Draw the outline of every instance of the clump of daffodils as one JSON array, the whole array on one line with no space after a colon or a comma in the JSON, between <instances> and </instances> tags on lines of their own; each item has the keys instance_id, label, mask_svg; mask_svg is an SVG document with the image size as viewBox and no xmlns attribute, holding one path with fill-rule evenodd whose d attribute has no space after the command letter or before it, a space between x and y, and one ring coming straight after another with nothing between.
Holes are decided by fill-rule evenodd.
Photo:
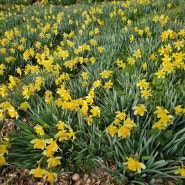
<instances>
[{"instance_id":1,"label":"clump of daffodils","mask_svg":"<svg viewBox=\"0 0 185 185\"><path fill-rule=\"evenodd\" d=\"M37 104L39 110L37 112L40 117L40 101L51 110L55 106L58 114L54 116L57 123L50 129L54 132L48 133L50 125L43 123L26 124L32 132L28 143L24 142L26 146L30 146L35 153L39 153L39 160L34 162L32 158L26 159L29 163L30 173L36 178L43 178L46 182L56 182L58 171L66 160L61 157L65 152L62 147L67 143L72 150L78 143L76 133L68 122L74 118L75 127L81 129L77 133L84 133L83 128L79 125L78 114L82 117L87 138L82 146L86 146L90 142L97 147L94 129L106 131L107 135L101 134L102 139L98 144L108 145L106 136L111 140L118 142L119 146L124 148L126 156L141 149L142 141L138 141L138 145L131 148L124 144L128 141L135 142L135 138L142 137L150 144L150 138L155 139L151 133L155 129L166 132L169 124L184 117L185 110L183 101L177 102L184 94L183 81L185 66L185 30L178 18L173 21L165 14L160 12L159 2L147 0L132 0L121 3L115 1L109 4L102 4L97 6L77 8L73 7L61 9L53 5L49 5L50 0L40 0L39 5L36 9L32 6L12 5L7 11L0 11L0 23L6 24L0 35L0 56L1 60L0 69L0 126L6 118L14 119L18 124L20 120L35 118L33 105ZM123 164L127 171L139 173L146 168L145 164L135 157L128 156ZM0 142L0 165L8 164L9 140ZM185 178L185 167L183 163L176 173ZM11 22L18 14L18 22L21 21L22 26L15 27L15 22ZM152 9L157 10L157 16L153 12L153 17L145 16ZM162 3L168 9L177 6L173 3ZM69 113L67 120L60 120L65 111ZM111 119L107 110L114 111L116 115ZM162 146L155 146L156 142L152 139L152 147L156 150ZM151 155L152 149L146 145L147 155ZM174 104L171 106L169 94L173 96ZM171 128L178 132L178 129L174 123ZM75 151L75 161L78 157L79 151ZM124 110L129 105L133 105L130 110ZM168 110L162 106L173 107ZM20 137L16 132L14 138ZM16 143L15 149L21 147ZM160 155L154 159L164 158ZM174 159L182 154L174 155ZM19 149L17 156L22 154ZM139 155L144 155L145 149ZM156 87L153 80L157 80ZM125 155L118 151L118 155ZM163 173L167 173L164 166ZM181 134L173 140L180 138ZM153 115L156 119L152 122ZM163 151L164 157L167 151ZM109 123L108 127L104 120ZM58 0L57 3L62 2L62 0ZM83 143L82 138L78 140ZM167 96L167 91L171 91ZM147 126L152 124L152 128ZM140 133L148 133L146 135Z\"/></svg>"},{"instance_id":2,"label":"clump of daffodils","mask_svg":"<svg viewBox=\"0 0 185 185\"><path fill-rule=\"evenodd\" d=\"M119 136L117 137L125 138L129 136L130 136L130 135L132 128L137 127L137 126L134 122L129 116L128 118L126 114L123 110L123 112L118 111L117 113L116 111L116 117L114 119L113 123L106 129L107 133L111 135L112 137L116 134Z\"/></svg>"},{"instance_id":3,"label":"clump of daffodils","mask_svg":"<svg viewBox=\"0 0 185 185\"><path fill-rule=\"evenodd\" d=\"M170 122L172 120L173 116L169 114L169 112L165 109L162 107L158 106L157 105L156 110L154 113L158 116L156 117L160 119L158 121L154 123L153 128L155 128L161 131L162 130L164 130Z\"/></svg>"},{"instance_id":4,"label":"clump of daffodils","mask_svg":"<svg viewBox=\"0 0 185 185\"><path fill-rule=\"evenodd\" d=\"M10 118L13 118L18 119L19 115L17 109L8 101L6 101L0 104L0 121L4 119L7 114Z\"/></svg>"},{"instance_id":5,"label":"clump of daffodils","mask_svg":"<svg viewBox=\"0 0 185 185\"><path fill-rule=\"evenodd\" d=\"M137 87L139 87L141 95L141 97L142 97L147 100L151 95L152 97L152 93L149 87L149 82L146 81L146 79L144 79L140 80L137 84L136 83Z\"/></svg>"},{"instance_id":6,"label":"clump of daffodils","mask_svg":"<svg viewBox=\"0 0 185 185\"><path fill-rule=\"evenodd\" d=\"M61 151L59 144L60 142L65 141L70 139L74 140L76 136L75 137L75 133L69 125L64 122L60 120L56 125L56 129L57 133L54 136L54 138L48 138L48 137L44 130L43 126L42 126L38 124L34 126L35 133L39 136L38 137L30 141L31 144L33 144L33 148L41 151L42 156L43 156L38 163L38 164L37 168L33 169L31 169L30 174L33 174L34 177L39 178L43 178L47 181L49 182L53 182L55 181L57 177L57 173L55 171L55 167L57 167L61 165L61 161L62 157L58 155L58 152ZM42 165L45 166L45 163L46 162L48 167L42 167ZM44 162L43 162L41 161L46 161ZM45 159L47 160L42 160Z\"/></svg>"}]
</instances>

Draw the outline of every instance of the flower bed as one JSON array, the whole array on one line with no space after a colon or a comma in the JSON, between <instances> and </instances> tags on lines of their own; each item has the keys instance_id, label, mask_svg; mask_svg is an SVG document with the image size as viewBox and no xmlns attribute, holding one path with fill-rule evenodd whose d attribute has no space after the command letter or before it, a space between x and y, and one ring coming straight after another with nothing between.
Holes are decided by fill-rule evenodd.
<instances>
[{"instance_id":1,"label":"flower bed","mask_svg":"<svg viewBox=\"0 0 185 185\"><path fill-rule=\"evenodd\" d=\"M184 157L185 130L184 126L185 114L185 53L184 40L185 36L184 17L184 4L182 0L155 1L151 0L135 0L96 4L81 4L77 6L65 6L50 4L44 1L33 3L29 6L14 4L1 4L0 21L0 117L1 134L0 157L1 171L9 165L21 169L25 169L39 181L56 182L58 176L67 173L90 173L97 167L109 174L119 183L152 184L156 183L156 179L172 179L177 183L182 184L185 176Z\"/></svg>"}]
</instances>

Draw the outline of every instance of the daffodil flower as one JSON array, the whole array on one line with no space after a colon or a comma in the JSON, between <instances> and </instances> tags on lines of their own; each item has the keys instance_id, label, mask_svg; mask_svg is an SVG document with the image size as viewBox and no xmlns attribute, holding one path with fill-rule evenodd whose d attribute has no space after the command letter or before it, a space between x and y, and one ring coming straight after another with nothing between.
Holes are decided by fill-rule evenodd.
<instances>
[{"instance_id":1,"label":"daffodil flower","mask_svg":"<svg viewBox=\"0 0 185 185\"><path fill-rule=\"evenodd\" d=\"M39 164L38 167L35 169L31 169L31 170L29 174L33 174L35 178L42 178L45 173L46 175L47 171L39 167L41 166Z\"/></svg>"},{"instance_id":2,"label":"daffodil flower","mask_svg":"<svg viewBox=\"0 0 185 185\"><path fill-rule=\"evenodd\" d=\"M126 157L127 161L126 163L122 163L128 165L128 169L135 172L138 171L136 172L141 173L141 169L146 169L146 167L142 162L138 162L135 158L127 158Z\"/></svg>"},{"instance_id":3,"label":"daffodil flower","mask_svg":"<svg viewBox=\"0 0 185 185\"><path fill-rule=\"evenodd\" d=\"M178 168L178 170L174 173L176 174L180 174L182 176L180 177L185 177L185 166L180 167L182 168Z\"/></svg>"}]
</instances>

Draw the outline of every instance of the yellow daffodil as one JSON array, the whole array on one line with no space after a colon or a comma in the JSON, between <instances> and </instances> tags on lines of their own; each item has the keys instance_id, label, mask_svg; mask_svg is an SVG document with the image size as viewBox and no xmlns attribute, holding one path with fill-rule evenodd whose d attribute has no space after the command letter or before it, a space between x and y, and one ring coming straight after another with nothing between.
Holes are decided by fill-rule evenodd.
<instances>
[{"instance_id":1,"label":"yellow daffodil","mask_svg":"<svg viewBox=\"0 0 185 185\"><path fill-rule=\"evenodd\" d=\"M52 151L57 152L59 148L59 147L56 140L50 139L48 140L47 141L48 145L47 145L46 149Z\"/></svg>"},{"instance_id":2,"label":"yellow daffodil","mask_svg":"<svg viewBox=\"0 0 185 185\"><path fill-rule=\"evenodd\" d=\"M33 144L34 144L34 149L42 149L43 150L46 146L47 141L43 139L34 139L29 142Z\"/></svg>"},{"instance_id":3,"label":"yellow daffodil","mask_svg":"<svg viewBox=\"0 0 185 185\"><path fill-rule=\"evenodd\" d=\"M47 172L47 171L41 168L40 169L40 165L35 169L31 169L30 173L28 174L34 174L32 175L36 178L42 178Z\"/></svg>"},{"instance_id":4,"label":"yellow daffodil","mask_svg":"<svg viewBox=\"0 0 185 185\"><path fill-rule=\"evenodd\" d=\"M121 123L121 120L117 118L114 118L113 124L118 125Z\"/></svg>"},{"instance_id":5,"label":"yellow daffodil","mask_svg":"<svg viewBox=\"0 0 185 185\"><path fill-rule=\"evenodd\" d=\"M143 70L146 70L147 68L147 63L145 63L147 62L143 63L141 67L142 67Z\"/></svg>"},{"instance_id":6,"label":"yellow daffodil","mask_svg":"<svg viewBox=\"0 0 185 185\"><path fill-rule=\"evenodd\" d=\"M53 156L55 152L51 150L47 149L43 151L42 154L49 158L53 157Z\"/></svg>"},{"instance_id":7,"label":"yellow daffodil","mask_svg":"<svg viewBox=\"0 0 185 185\"><path fill-rule=\"evenodd\" d=\"M0 121L4 119L5 117L4 111L1 109L0 110Z\"/></svg>"},{"instance_id":8,"label":"yellow daffodil","mask_svg":"<svg viewBox=\"0 0 185 185\"><path fill-rule=\"evenodd\" d=\"M135 106L133 107L134 113L134 115L138 115L143 116L146 111L146 107L142 104L141 105Z\"/></svg>"},{"instance_id":9,"label":"yellow daffodil","mask_svg":"<svg viewBox=\"0 0 185 185\"><path fill-rule=\"evenodd\" d=\"M92 104L94 100L93 101L94 96L90 95L89 95L85 97L85 101L90 105L92 105Z\"/></svg>"},{"instance_id":10,"label":"yellow daffodil","mask_svg":"<svg viewBox=\"0 0 185 185\"><path fill-rule=\"evenodd\" d=\"M150 55L150 60L152 60L153 61L157 59L156 55L154 53Z\"/></svg>"},{"instance_id":11,"label":"yellow daffodil","mask_svg":"<svg viewBox=\"0 0 185 185\"><path fill-rule=\"evenodd\" d=\"M84 103L81 108L80 110L83 115L87 115L88 111L88 104L86 103Z\"/></svg>"},{"instance_id":12,"label":"yellow daffodil","mask_svg":"<svg viewBox=\"0 0 185 185\"><path fill-rule=\"evenodd\" d=\"M89 111L91 112L93 117L100 116L100 108L97 106L92 106L92 109Z\"/></svg>"},{"instance_id":13,"label":"yellow daffodil","mask_svg":"<svg viewBox=\"0 0 185 185\"><path fill-rule=\"evenodd\" d=\"M1 64L0 67L0 75L3 75L4 73L4 69L5 71L6 67L4 64Z\"/></svg>"},{"instance_id":14,"label":"yellow daffodil","mask_svg":"<svg viewBox=\"0 0 185 185\"><path fill-rule=\"evenodd\" d=\"M34 91L34 86L31 84L27 86L25 84L22 88L22 94L24 98L29 99L30 96L33 95Z\"/></svg>"},{"instance_id":15,"label":"yellow daffodil","mask_svg":"<svg viewBox=\"0 0 185 185\"><path fill-rule=\"evenodd\" d=\"M112 75L112 71L108 70L105 70L100 73L100 74L102 78L107 78L111 76Z\"/></svg>"},{"instance_id":16,"label":"yellow daffodil","mask_svg":"<svg viewBox=\"0 0 185 185\"><path fill-rule=\"evenodd\" d=\"M60 159L62 158L60 157L52 157L47 160L48 164L48 166L49 168L54 167L55 167L61 164Z\"/></svg>"},{"instance_id":17,"label":"yellow daffodil","mask_svg":"<svg viewBox=\"0 0 185 185\"><path fill-rule=\"evenodd\" d=\"M93 123L94 120L91 114L90 116L88 116L86 120L87 120L88 125L91 125L89 124Z\"/></svg>"},{"instance_id":18,"label":"yellow daffodil","mask_svg":"<svg viewBox=\"0 0 185 185\"><path fill-rule=\"evenodd\" d=\"M167 123L169 123L173 117L172 115L163 114L161 118L160 117L160 122L161 120L162 124L167 125Z\"/></svg>"},{"instance_id":19,"label":"yellow daffodil","mask_svg":"<svg viewBox=\"0 0 185 185\"><path fill-rule=\"evenodd\" d=\"M164 129L164 126L160 120L156 122L155 122L153 126L151 127L154 128L155 128L159 130L160 131Z\"/></svg>"},{"instance_id":20,"label":"yellow daffodil","mask_svg":"<svg viewBox=\"0 0 185 185\"><path fill-rule=\"evenodd\" d=\"M131 128L136 127L137 127L137 126L132 119L128 118L124 121L124 126Z\"/></svg>"},{"instance_id":21,"label":"yellow daffodil","mask_svg":"<svg viewBox=\"0 0 185 185\"><path fill-rule=\"evenodd\" d=\"M152 97L152 93L151 90L150 90L145 89L141 91L141 96L146 99L148 99L151 95Z\"/></svg>"},{"instance_id":22,"label":"yellow daffodil","mask_svg":"<svg viewBox=\"0 0 185 185\"><path fill-rule=\"evenodd\" d=\"M45 180L46 178L46 181L51 183L55 182L55 181L57 177L57 173L49 172L47 172L44 177Z\"/></svg>"},{"instance_id":23,"label":"yellow daffodil","mask_svg":"<svg viewBox=\"0 0 185 185\"><path fill-rule=\"evenodd\" d=\"M154 74L158 77L156 78L164 78L165 77L165 73L163 69L159 70Z\"/></svg>"},{"instance_id":24,"label":"yellow daffodil","mask_svg":"<svg viewBox=\"0 0 185 185\"><path fill-rule=\"evenodd\" d=\"M126 163L122 163L128 165L128 169L135 172L138 171L136 172L141 173L141 169L146 169L146 167L142 162L138 162L136 159L132 158L127 158L127 162Z\"/></svg>"},{"instance_id":25,"label":"yellow daffodil","mask_svg":"<svg viewBox=\"0 0 185 185\"><path fill-rule=\"evenodd\" d=\"M0 155L0 166L2 164L6 164L7 163L5 157L2 155Z\"/></svg>"},{"instance_id":26,"label":"yellow daffodil","mask_svg":"<svg viewBox=\"0 0 185 185\"><path fill-rule=\"evenodd\" d=\"M175 173L176 174L180 174L182 178L183 176L185 179L185 166L183 166L179 168L178 169Z\"/></svg>"},{"instance_id":27,"label":"yellow daffodil","mask_svg":"<svg viewBox=\"0 0 185 185\"><path fill-rule=\"evenodd\" d=\"M179 114L183 113L184 108L183 110L182 105L177 105L175 108L174 106L175 114L179 115Z\"/></svg>"},{"instance_id":28,"label":"yellow daffodil","mask_svg":"<svg viewBox=\"0 0 185 185\"><path fill-rule=\"evenodd\" d=\"M63 130L69 126L65 123L66 122L60 121L57 123L57 126L58 130Z\"/></svg>"},{"instance_id":29,"label":"yellow daffodil","mask_svg":"<svg viewBox=\"0 0 185 185\"><path fill-rule=\"evenodd\" d=\"M116 134L118 129L117 128L116 126L110 125L107 129L107 131L112 137Z\"/></svg>"},{"instance_id":30,"label":"yellow daffodil","mask_svg":"<svg viewBox=\"0 0 185 185\"><path fill-rule=\"evenodd\" d=\"M44 135L45 134L42 126L38 125L37 124L34 128L36 133L40 135Z\"/></svg>"},{"instance_id":31,"label":"yellow daffodil","mask_svg":"<svg viewBox=\"0 0 185 185\"><path fill-rule=\"evenodd\" d=\"M94 88L102 86L101 85L101 81L99 80L97 80L93 82L93 86Z\"/></svg>"},{"instance_id":32,"label":"yellow daffodil","mask_svg":"<svg viewBox=\"0 0 185 185\"><path fill-rule=\"evenodd\" d=\"M8 110L8 112L7 112L10 117L12 118L16 118L16 120L19 116L17 112L14 107L11 106Z\"/></svg>"},{"instance_id":33,"label":"yellow daffodil","mask_svg":"<svg viewBox=\"0 0 185 185\"><path fill-rule=\"evenodd\" d=\"M134 55L136 58L140 58L141 56L141 52L139 48L138 50L134 51L133 57Z\"/></svg>"},{"instance_id":34,"label":"yellow daffodil","mask_svg":"<svg viewBox=\"0 0 185 185\"><path fill-rule=\"evenodd\" d=\"M147 89L149 87L149 83L145 81L147 80L145 79L143 79L139 81L136 85L142 90L143 89Z\"/></svg>"},{"instance_id":35,"label":"yellow daffodil","mask_svg":"<svg viewBox=\"0 0 185 185\"><path fill-rule=\"evenodd\" d=\"M9 94L7 93L8 89L6 85L0 85L0 96L5 97Z\"/></svg>"},{"instance_id":36,"label":"yellow daffodil","mask_svg":"<svg viewBox=\"0 0 185 185\"><path fill-rule=\"evenodd\" d=\"M132 57L128 57L127 60L128 64L132 64L131 65L135 64L136 60Z\"/></svg>"},{"instance_id":37,"label":"yellow daffodil","mask_svg":"<svg viewBox=\"0 0 185 185\"><path fill-rule=\"evenodd\" d=\"M28 102L25 102L21 103L19 108L26 111L30 106Z\"/></svg>"},{"instance_id":38,"label":"yellow daffodil","mask_svg":"<svg viewBox=\"0 0 185 185\"><path fill-rule=\"evenodd\" d=\"M132 43L135 39L134 35L131 35L129 39L130 39L130 40Z\"/></svg>"},{"instance_id":39,"label":"yellow daffodil","mask_svg":"<svg viewBox=\"0 0 185 185\"><path fill-rule=\"evenodd\" d=\"M116 114L116 118L119 118L117 119L122 120L126 118L126 113L124 112L117 111Z\"/></svg>"},{"instance_id":40,"label":"yellow daffodil","mask_svg":"<svg viewBox=\"0 0 185 185\"><path fill-rule=\"evenodd\" d=\"M157 114L157 117L160 118L165 114L166 114L170 113L165 109L163 107L157 106L156 109L157 110L153 113Z\"/></svg>"},{"instance_id":41,"label":"yellow daffodil","mask_svg":"<svg viewBox=\"0 0 185 185\"><path fill-rule=\"evenodd\" d=\"M98 49L99 53L102 53L104 49L102 46L99 46Z\"/></svg>"},{"instance_id":42,"label":"yellow daffodil","mask_svg":"<svg viewBox=\"0 0 185 185\"><path fill-rule=\"evenodd\" d=\"M87 79L88 77L88 73L87 72L83 72L81 75L81 76L83 79Z\"/></svg>"},{"instance_id":43,"label":"yellow daffodil","mask_svg":"<svg viewBox=\"0 0 185 185\"><path fill-rule=\"evenodd\" d=\"M118 131L118 137L126 138L126 137L130 135L131 128L124 125L120 127Z\"/></svg>"},{"instance_id":44,"label":"yellow daffodil","mask_svg":"<svg viewBox=\"0 0 185 185\"><path fill-rule=\"evenodd\" d=\"M68 134L67 136L66 130L63 130L59 131L56 135L55 133L55 138L59 139L59 141L67 140L68 138Z\"/></svg>"},{"instance_id":45,"label":"yellow daffodil","mask_svg":"<svg viewBox=\"0 0 185 185\"><path fill-rule=\"evenodd\" d=\"M7 155L8 151L6 145L2 144L0 146L0 155L4 155L6 153Z\"/></svg>"},{"instance_id":46,"label":"yellow daffodil","mask_svg":"<svg viewBox=\"0 0 185 185\"><path fill-rule=\"evenodd\" d=\"M75 132L74 132L71 128L67 134L67 135L70 139L71 137L73 141L76 137L75 134L77 133Z\"/></svg>"},{"instance_id":47,"label":"yellow daffodil","mask_svg":"<svg viewBox=\"0 0 185 185\"><path fill-rule=\"evenodd\" d=\"M113 87L113 83L110 79L109 81L105 83L103 87L105 88L103 89L109 89Z\"/></svg>"}]
</instances>

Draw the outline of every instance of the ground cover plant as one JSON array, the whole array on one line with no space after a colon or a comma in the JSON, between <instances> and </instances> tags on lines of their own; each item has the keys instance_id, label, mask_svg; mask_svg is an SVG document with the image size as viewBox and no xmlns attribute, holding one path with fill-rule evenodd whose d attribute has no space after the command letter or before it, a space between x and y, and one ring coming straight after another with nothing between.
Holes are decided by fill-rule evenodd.
<instances>
[{"instance_id":1,"label":"ground cover plant","mask_svg":"<svg viewBox=\"0 0 185 185\"><path fill-rule=\"evenodd\" d=\"M129 1L97 2L69 1L72 3L77 2L72 6L63 6L60 1L15 1L15 5L5 0L0 6L0 127L1 131L0 150L0 171L10 166L20 169L26 169L38 180L43 179L49 183L56 183L59 175L67 173L84 172L89 173L98 168L110 174L119 184L157 184L156 179L162 179L164 185L166 180L172 179L176 184L184 184L185 170L185 87L185 40L184 12L185 6L183 0L168 0L164 1L144 0Z\"/></svg>"}]
</instances>

